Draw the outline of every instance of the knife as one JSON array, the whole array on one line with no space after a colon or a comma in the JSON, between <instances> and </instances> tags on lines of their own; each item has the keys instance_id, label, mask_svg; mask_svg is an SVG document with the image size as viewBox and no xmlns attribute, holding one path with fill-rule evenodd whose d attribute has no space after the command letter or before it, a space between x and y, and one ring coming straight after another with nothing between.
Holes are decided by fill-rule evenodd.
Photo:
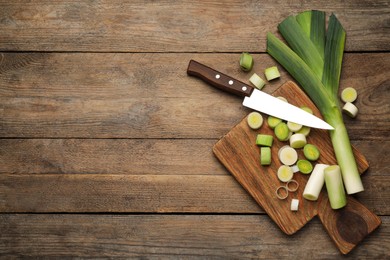
<instances>
[{"instance_id":1,"label":"knife","mask_svg":"<svg viewBox=\"0 0 390 260\"><path fill-rule=\"evenodd\" d=\"M317 128L329 130L334 130L333 127L321 119L299 108L272 96L249 85L220 72L196 61L190 60L187 70L187 75L195 76L212 85L213 86L222 90L244 98L243 103L244 106L275 117L288 121L314 128Z\"/></svg>"}]
</instances>

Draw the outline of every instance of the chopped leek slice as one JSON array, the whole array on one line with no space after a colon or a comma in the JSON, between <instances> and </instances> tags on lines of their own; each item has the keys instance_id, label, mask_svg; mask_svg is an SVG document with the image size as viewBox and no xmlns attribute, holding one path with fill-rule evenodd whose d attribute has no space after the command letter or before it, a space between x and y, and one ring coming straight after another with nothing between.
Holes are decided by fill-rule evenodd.
<instances>
[{"instance_id":1,"label":"chopped leek slice","mask_svg":"<svg viewBox=\"0 0 390 260\"><path fill-rule=\"evenodd\" d=\"M267 120L268 126L272 129L274 129L278 124L282 122L282 120L278 118L272 116L268 116Z\"/></svg>"},{"instance_id":2,"label":"chopped leek slice","mask_svg":"<svg viewBox=\"0 0 390 260\"><path fill-rule=\"evenodd\" d=\"M262 134L258 134L256 138L256 144L259 146L264 146L271 147L273 143L273 136L271 135Z\"/></svg>"},{"instance_id":3,"label":"chopped leek slice","mask_svg":"<svg viewBox=\"0 0 390 260\"><path fill-rule=\"evenodd\" d=\"M300 130L303 126L303 125L289 121L288 120L287 125L288 127L291 132L296 132Z\"/></svg>"},{"instance_id":4,"label":"chopped leek slice","mask_svg":"<svg viewBox=\"0 0 390 260\"><path fill-rule=\"evenodd\" d=\"M278 179L283 182L287 182L291 180L293 176L293 172L291 168L292 167L290 167L286 165L282 165L278 168L277 175Z\"/></svg>"},{"instance_id":5,"label":"chopped leek slice","mask_svg":"<svg viewBox=\"0 0 390 260\"><path fill-rule=\"evenodd\" d=\"M276 136L278 140L283 141L287 141L289 137L290 132L286 123L282 122L278 124L277 124L275 128L274 129L275 136Z\"/></svg>"},{"instance_id":6,"label":"chopped leek slice","mask_svg":"<svg viewBox=\"0 0 390 260\"><path fill-rule=\"evenodd\" d=\"M250 128L256 130L260 128L262 126L263 122L263 118L261 114L258 112L254 111L250 113L247 118L247 122Z\"/></svg>"},{"instance_id":7,"label":"chopped leek slice","mask_svg":"<svg viewBox=\"0 0 390 260\"><path fill-rule=\"evenodd\" d=\"M308 107L304 106L302 107L301 108L301 109L311 114L313 114L313 111Z\"/></svg>"},{"instance_id":8,"label":"chopped leek slice","mask_svg":"<svg viewBox=\"0 0 390 260\"><path fill-rule=\"evenodd\" d=\"M316 145L311 144L307 144L303 147L303 151L305 158L311 161L314 161L318 159L320 155L320 152Z\"/></svg>"},{"instance_id":9,"label":"chopped leek slice","mask_svg":"<svg viewBox=\"0 0 390 260\"><path fill-rule=\"evenodd\" d=\"M250 71L252 68L254 63L253 58L249 53L245 52L243 52L240 57L240 66L243 71Z\"/></svg>"},{"instance_id":10,"label":"chopped leek slice","mask_svg":"<svg viewBox=\"0 0 390 260\"><path fill-rule=\"evenodd\" d=\"M287 146L283 146L278 153L279 160L280 160L282 164L290 166L294 164L297 160L298 159L298 155L295 149L291 147Z\"/></svg>"},{"instance_id":11,"label":"chopped leek slice","mask_svg":"<svg viewBox=\"0 0 390 260\"><path fill-rule=\"evenodd\" d=\"M273 67L270 67L266 69L265 70L264 74L265 74L267 80L270 81L272 80L280 77L280 74L278 68L275 66L271 66Z\"/></svg>"},{"instance_id":12,"label":"chopped leek slice","mask_svg":"<svg viewBox=\"0 0 390 260\"><path fill-rule=\"evenodd\" d=\"M348 88L343 89L341 93L341 98L345 103L350 102L350 103L354 102L357 98L357 93L356 89L355 89L351 87L346 87Z\"/></svg>"},{"instance_id":13,"label":"chopped leek slice","mask_svg":"<svg viewBox=\"0 0 390 260\"><path fill-rule=\"evenodd\" d=\"M312 163L311 165L310 161L301 159L302 160L298 160L297 165L298 168L300 172L304 174L308 174L312 172L313 168Z\"/></svg>"},{"instance_id":14,"label":"chopped leek slice","mask_svg":"<svg viewBox=\"0 0 390 260\"><path fill-rule=\"evenodd\" d=\"M349 102L345 103L345 104L342 109L344 113L351 117L351 118L355 118L356 117L358 113L358 108L352 103Z\"/></svg>"},{"instance_id":15,"label":"chopped leek slice","mask_svg":"<svg viewBox=\"0 0 390 260\"><path fill-rule=\"evenodd\" d=\"M260 164L263 165L270 165L271 163L271 148L269 147L261 147L260 150Z\"/></svg>"},{"instance_id":16,"label":"chopped leek slice","mask_svg":"<svg viewBox=\"0 0 390 260\"><path fill-rule=\"evenodd\" d=\"M260 76L255 73L249 78L249 80L257 89L261 90L265 84L265 82Z\"/></svg>"},{"instance_id":17,"label":"chopped leek slice","mask_svg":"<svg viewBox=\"0 0 390 260\"><path fill-rule=\"evenodd\" d=\"M306 137L310 134L311 128L307 126L302 126L302 128L295 133L299 133L305 135Z\"/></svg>"},{"instance_id":18,"label":"chopped leek slice","mask_svg":"<svg viewBox=\"0 0 390 260\"><path fill-rule=\"evenodd\" d=\"M291 135L290 139L289 139L291 148L295 148L298 149L304 147L307 143L305 135L298 133Z\"/></svg>"},{"instance_id":19,"label":"chopped leek slice","mask_svg":"<svg viewBox=\"0 0 390 260\"><path fill-rule=\"evenodd\" d=\"M292 199L291 201L291 205L290 207L291 211L298 211L299 201L298 199Z\"/></svg>"}]
</instances>

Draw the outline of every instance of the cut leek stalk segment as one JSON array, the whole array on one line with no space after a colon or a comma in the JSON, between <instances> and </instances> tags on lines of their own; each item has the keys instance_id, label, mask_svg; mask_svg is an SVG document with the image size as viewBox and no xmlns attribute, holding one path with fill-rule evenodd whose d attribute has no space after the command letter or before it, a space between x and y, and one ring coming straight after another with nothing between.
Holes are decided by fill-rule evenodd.
<instances>
[{"instance_id":1,"label":"cut leek stalk segment","mask_svg":"<svg viewBox=\"0 0 390 260\"><path fill-rule=\"evenodd\" d=\"M282 164L290 166L296 163L297 159L298 159L298 155L297 151L293 148L289 146L285 146L281 148L278 153L279 160L280 160Z\"/></svg>"},{"instance_id":2,"label":"cut leek stalk segment","mask_svg":"<svg viewBox=\"0 0 390 260\"><path fill-rule=\"evenodd\" d=\"M304 147L307 143L307 141L305 135L298 133L291 135L290 139L289 139L291 148L295 148L298 149Z\"/></svg>"},{"instance_id":3,"label":"cut leek stalk segment","mask_svg":"<svg viewBox=\"0 0 390 260\"><path fill-rule=\"evenodd\" d=\"M281 122L275 126L274 131L275 135L279 141L286 141L288 140L290 136L290 132L286 123L282 122Z\"/></svg>"},{"instance_id":4,"label":"cut leek stalk segment","mask_svg":"<svg viewBox=\"0 0 390 260\"><path fill-rule=\"evenodd\" d=\"M260 150L260 164L263 165L270 165L271 163L271 148L269 147L261 147Z\"/></svg>"},{"instance_id":5,"label":"cut leek stalk segment","mask_svg":"<svg viewBox=\"0 0 390 260\"><path fill-rule=\"evenodd\" d=\"M320 156L320 152L316 145L311 144L307 144L303 147L303 151L305 158L311 161L316 161Z\"/></svg>"},{"instance_id":6,"label":"cut leek stalk segment","mask_svg":"<svg viewBox=\"0 0 390 260\"><path fill-rule=\"evenodd\" d=\"M312 201L316 201L318 198L323 186L325 181L324 176L324 169L328 167L330 165L322 164L316 164L311 174L309 179L306 184L303 194L303 197L308 200Z\"/></svg>"},{"instance_id":7,"label":"cut leek stalk segment","mask_svg":"<svg viewBox=\"0 0 390 260\"><path fill-rule=\"evenodd\" d=\"M271 66L273 67L270 67L266 69L265 70L264 74L265 74L267 80L270 81L272 80L280 77L280 74L278 68L275 66Z\"/></svg>"},{"instance_id":8,"label":"cut leek stalk segment","mask_svg":"<svg viewBox=\"0 0 390 260\"><path fill-rule=\"evenodd\" d=\"M274 129L278 124L282 122L283 121L279 118L277 118L273 116L268 116L267 120L268 126L272 129Z\"/></svg>"},{"instance_id":9,"label":"cut leek stalk segment","mask_svg":"<svg viewBox=\"0 0 390 260\"><path fill-rule=\"evenodd\" d=\"M308 174L312 172L313 168L313 167L310 161L301 159L302 160L298 160L297 165L298 168L300 172L304 174Z\"/></svg>"},{"instance_id":10,"label":"cut leek stalk segment","mask_svg":"<svg viewBox=\"0 0 390 260\"><path fill-rule=\"evenodd\" d=\"M261 114L258 112L254 111L250 113L247 118L247 122L250 128L256 130L260 128L262 126L263 122L263 118Z\"/></svg>"},{"instance_id":11,"label":"cut leek stalk segment","mask_svg":"<svg viewBox=\"0 0 390 260\"><path fill-rule=\"evenodd\" d=\"M335 128L329 132L338 164L340 166L345 186L348 194L352 194L360 192L364 190L361 179L345 125L343 121L341 106L339 108L339 97L338 93L346 34L344 29L334 14L330 15L326 31L326 25L325 12L317 11L306 11L311 13L299 14L297 17L291 16L282 21L278 27L282 36L290 46L288 46L281 40L271 33L267 33L267 52L286 69L315 104L320 111L325 121Z\"/></svg>"},{"instance_id":12,"label":"cut leek stalk segment","mask_svg":"<svg viewBox=\"0 0 390 260\"><path fill-rule=\"evenodd\" d=\"M297 165L294 165L290 166L293 172L294 173L295 173L300 171L298 166Z\"/></svg>"},{"instance_id":13,"label":"cut leek stalk segment","mask_svg":"<svg viewBox=\"0 0 390 260\"><path fill-rule=\"evenodd\" d=\"M260 76L255 73L249 78L249 80L257 89L261 90L265 84L265 82Z\"/></svg>"},{"instance_id":14,"label":"cut leek stalk segment","mask_svg":"<svg viewBox=\"0 0 390 260\"><path fill-rule=\"evenodd\" d=\"M345 192L342 178L340 168L338 165L333 165L324 169L324 175L326 187L327 190L330 203L332 209L339 209L347 205L347 201Z\"/></svg>"},{"instance_id":15,"label":"cut leek stalk segment","mask_svg":"<svg viewBox=\"0 0 390 260\"><path fill-rule=\"evenodd\" d=\"M301 109L311 114L313 114L312 108L311 110L309 107L304 106L302 107L301 108Z\"/></svg>"},{"instance_id":16,"label":"cut leek stalk segment","mask_svg":"<svg viewBox=\"0 0 390 260\"><path fill-rule=\"evenodd\" d=\"M273 136L271 135L262 134L258 134L256 138L256 143L258 146L262 146L271 147L273 143Z\"/></svg>"},{"instance_id":17,"label":"cut leek stalk segment","mask_svg":"<svg viewBox=\"0 0 390 260\"><path fill-rule=\"evenodd\" d=\"M348 115L349 117L354 118L357 116L358 112L358 108L353 104L349 102L345 103L345 104L342 109L344 113Z\"/></svg>"},{"instance_id":18,"label":"cut leek stalk segment","mask_svg":"<svg viewBox=\"0 0 390 260\"><path fill-rule=\"evenodd\" d=\"M299 183L296 180L292 179L286 183L286 187L288 191L293 192L297 191L299 187Z\"/></svg>"},{"instance_id":19,"label":"cut leek stalk segment","mask_svg":"<svg viewBox=\"0 0 390 260\"><path fill-rule=\"evenodd\" d=\"M346 87L348 88L343 89L341 93L341 98L345 103L350 102L350 103L354 102L357 98L357 93L356 89L355 89L351 87Z\"/></svg>"},{"instance_id":20,"label":"cut leek stalk segment","mask_svg":"<svg viewBox=\"0 0 390 260\"><path fill-rule=\"evenodd\" d=\"M285 97L279 96L277 98L287 103L288 103L288 101Z\"/></svg>"},{"instance_id":21,"label":"cut leek stalk segment","mask_svg":"<svg viewBox=\"0 0 390 260\"><path fill-rule=\"evenodd\" d=\"M300 130L303 126L303 125L289 121L288 120L287 125L288 127L291 132L296 132Z\"/></svg>"},{"instance_id":22,"label":"cut leek stalk segment","mask_svg":"<svg viewBox=\"0 0 390 260\"><path fill-rule=\"evenodd\" d=\"M245 52L243 52L240 57L240 66L243 71L247 71L246 72L251 70L253 66L254 62L253 63L253 58L249 53Z\"/></svg>"},{"instance_id":23,"label":"cut leek stalk segment","mask_svg":"<svg viewBox=\"0 0 390 260\"><path fill-rule=\"evenodd\" d=\"M291 205L290 207L291 211L298 211L299 201L298 199L292 199L291 201Z\"/></svg>"},{"instance_id":24,"label":"cut leek stalk segment","mask_svg":"<svg viewBox=\"0 0 390 260\"><path fill-rule=\"evenodd\" d=\"M292 167L290 167L286 165L282 165L278 168L277 175L278 179L283 182L287 182L291 180L293 176L293 172L291 168Z\"/></svg>"}]
</instances>

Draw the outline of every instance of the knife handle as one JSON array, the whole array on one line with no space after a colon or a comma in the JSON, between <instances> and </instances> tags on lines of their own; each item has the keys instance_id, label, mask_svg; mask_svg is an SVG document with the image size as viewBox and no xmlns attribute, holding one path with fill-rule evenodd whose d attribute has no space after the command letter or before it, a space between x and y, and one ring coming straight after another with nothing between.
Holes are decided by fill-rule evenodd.
<instances>
[{"instance_id":1,"label":"knife handle","mask_svg":"<svg viewBox=\"0 0 390 260\"><path fill-rule=\"evenodd\" d=\"M240 81L226 75L196 61L190 60L187 70L187 75L195 76L199 78L213 86L224 91L228 92L241 97L250 96L254 89L254 88Z\"/></svg>"}]
</instances>

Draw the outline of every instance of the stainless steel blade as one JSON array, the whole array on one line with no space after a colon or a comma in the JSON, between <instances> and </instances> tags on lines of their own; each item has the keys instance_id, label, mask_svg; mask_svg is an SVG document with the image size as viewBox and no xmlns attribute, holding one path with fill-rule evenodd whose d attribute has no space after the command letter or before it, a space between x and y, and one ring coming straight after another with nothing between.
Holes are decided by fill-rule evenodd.
<instances>
[{"instance_id":1,"label":"stainless steel blade","mask_svg":"<svg viewBox=\"0 0 390 260\"><path fill-rule=\"evenodd\" d=\"M319 118L299 108L281 100L270 95L260 90L255 89L249 97L244 97L243 105L247 107L258 111L284 120L289 121L311 127L330 130L335 130L332 126L327 123Z\"/></svg>"}]
</instances>

